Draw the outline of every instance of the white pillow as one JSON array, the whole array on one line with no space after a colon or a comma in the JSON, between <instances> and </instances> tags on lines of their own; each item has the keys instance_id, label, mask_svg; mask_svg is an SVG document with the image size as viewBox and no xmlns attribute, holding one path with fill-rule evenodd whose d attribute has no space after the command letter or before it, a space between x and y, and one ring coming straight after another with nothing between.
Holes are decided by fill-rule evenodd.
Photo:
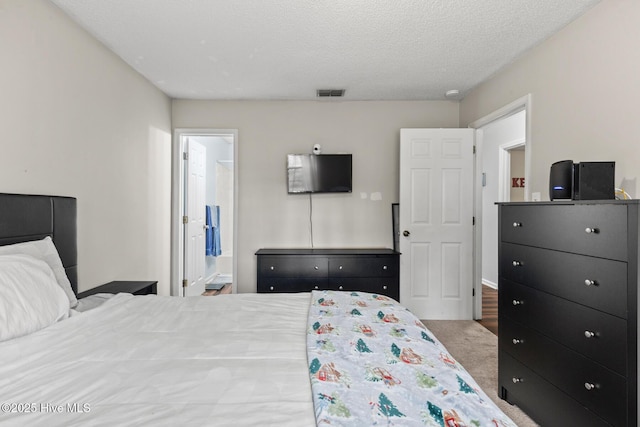
<instances>
[{"instance_id":1,"label":"white pillow","mask_svg":"<svg viewBox=\"0 0 640 427\"><path fill-rule=\"evenodd\" d=\"M0 260L0 342L32 333L51 325L67 317L69 312L68 298L58 285L53 272L46 262L27 255L1 255Z\"/></svg>"},{"instance_id":2,"label":"white pillow","mask_svg":"<svg viewBox=\"0 0 640 427\"><path fill-rule=\"evenodd\" d=\"M17 254L25 254L44 261L49 265L54 274L58 284L68 297L69 303L69 307L72 308L76 306L78 301L68 278L57 250L51 238L48 236L40 240L20 243L4 246L0 246L0 255Z\"/></svg>"}]
</instances>

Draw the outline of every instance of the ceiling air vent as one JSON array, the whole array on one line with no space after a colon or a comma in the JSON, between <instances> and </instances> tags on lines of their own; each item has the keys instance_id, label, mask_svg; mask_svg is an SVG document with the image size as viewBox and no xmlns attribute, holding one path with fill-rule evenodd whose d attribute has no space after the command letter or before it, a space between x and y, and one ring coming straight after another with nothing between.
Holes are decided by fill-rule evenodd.
<instances>
[{"instance_id":1,"label":"ceiling air vent","mask_svg":"<svg viewBox=\"0 0 640 427\"><path fill-rule=\"evenodd\" d=\"M343 97L345 92L345 89L318 89L317 92L317 97Z\"/></svg>"}]
</instances>

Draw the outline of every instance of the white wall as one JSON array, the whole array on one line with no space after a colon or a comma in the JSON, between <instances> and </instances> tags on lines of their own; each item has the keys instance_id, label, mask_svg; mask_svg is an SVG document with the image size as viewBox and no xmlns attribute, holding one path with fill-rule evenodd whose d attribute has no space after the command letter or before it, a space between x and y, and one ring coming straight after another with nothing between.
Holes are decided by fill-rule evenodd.
<instances>
[{"instance_id":1,"label":"white wall","mask_svg":"<svg viewBox=\"0 0 640 427\"><path fill-rule=\"evenodd\" d=\"M550 165L555 161L569 159L580 161L612 160L616 162L616 185L623 185L632 196L636 196L635 181L640 171L640 103L640 50L637 45L640 38L640 0L612 0L601 2L568 26L466 96L460 107L461 123L463 127L527 94L532 93L531 127L532 137L532 164L531 179L527 184L531 192L540 192L543 200L548 200L548 182Z\"/></svg>"},{"instance_id":2,"label":"white wall","mask_svg":"<svg viewBox=\"0 0 640 427\"><path fill-rule=\"evenodd\" d=\"M170 257L171 120L169 99L46 0L0 0L0 122L2 130L0 164L0 192L48 194L72 196L78 199L79 290L84 290L112 280L159 280L159 293L168 293Z\"/></svg>"},{"instance_id":3,"label":"white wall","mask_svg":"<svg viewBox=\"0 0 640 427\"><path fill-rule=\"evenodd\" d=\"M399 134L402 127L456 127L458 123L458 102L418 102L250 101L203 101L173 100L173 120L174 128L213 128L238 129L238 157L237 161L239 194L238 255L238 292L254 292L256 288L256 269L255 250L266 247L310 247L309 195L288 195L286 187L286 154L311 152L314 143L321 143L324 153L348 152L353 154L353 194L313 194L313 234L315 247L393 247L391 204L398 201Z\"/></svg>"},{"instance_id":4,"label":"white wall","mask_svg":"<svg viewBox=\"0 0 640 427\"><path fill-rule=\"evenodd\" d=\"M499 154L501 145L525 140L525 110L506 118L493 122L482 128L483 135L482 140L482 172L486 174L486 184L482 189L482 279L484 283L494 287L498 286L498 213L495 203L499 201Z\"/></svg>"}]
</instances>

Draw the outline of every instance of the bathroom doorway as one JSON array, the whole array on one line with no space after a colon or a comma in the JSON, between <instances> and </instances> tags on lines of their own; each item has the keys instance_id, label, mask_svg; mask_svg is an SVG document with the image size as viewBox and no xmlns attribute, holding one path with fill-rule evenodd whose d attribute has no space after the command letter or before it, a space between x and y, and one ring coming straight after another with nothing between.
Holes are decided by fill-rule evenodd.
<instances>
[{"instance_id":1,"label":"bathroom doorway","mask_svg":"<svg viewBox=\"0 0 640 427\"><path fill-rule=\"evenodd\" d=\"M223 288L235 292L233 285L236 270L237 178L237 130L195 129L177 129L174 134L177 147L174 154L178 161L174 161L174 215L172 235L172 279L171 294L178 296L188 296L201 295L207 291L218 291ZM186 154L189 142L203 146L205 150L205 184L204 197L197 209L205 210L205 225L206 239L202 244L206 247L192 250L185 240L188 236L184 228L189 223L187 198L190 182L187 176L188 162ZM203 276L203 282L197 286L190 286L186 277ZM189 262L194 253L199 257L204 256L204 262ZM195 272L188 271L195 265L201 271Z\"/></svg>"}]
</instances>

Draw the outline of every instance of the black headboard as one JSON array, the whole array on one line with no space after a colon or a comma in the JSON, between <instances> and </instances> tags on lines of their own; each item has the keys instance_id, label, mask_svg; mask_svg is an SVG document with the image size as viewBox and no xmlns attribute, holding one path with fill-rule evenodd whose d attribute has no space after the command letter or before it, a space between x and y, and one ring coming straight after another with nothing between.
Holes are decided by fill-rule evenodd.
<instances>
[{"instance_id":1,"label":"black headboard","mask_svg":"<svg viewBox=\"0 0 640 427\"><path fill-rule=\"evenodd\" d=\"M58 251L67 275L74 291L77 295L77 233L76 229L77 219L76 199L71 197L35 195L27 195L0 193L0 246L21 242L39 240L47 236L51 237Z\"/></svg>"}]
</instances>

